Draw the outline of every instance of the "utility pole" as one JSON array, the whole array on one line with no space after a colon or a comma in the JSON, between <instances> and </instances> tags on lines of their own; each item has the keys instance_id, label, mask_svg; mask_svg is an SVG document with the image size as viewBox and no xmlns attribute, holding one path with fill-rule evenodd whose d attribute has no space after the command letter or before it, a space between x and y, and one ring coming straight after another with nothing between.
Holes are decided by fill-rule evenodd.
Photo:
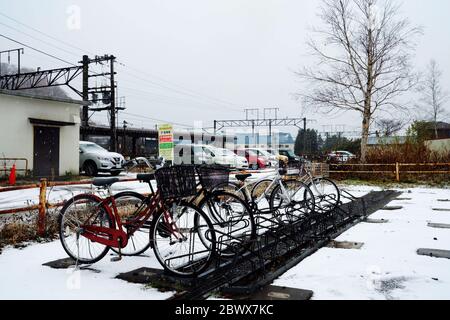
<instances>
[{"instance_id":1,"label":"utility pole","mask_svg":"<svg viewBox=\"0 0 450 320\"><path fill-rule=\"evenodd\" d=\"M114 56L110 56L110 78L111 96L110 117L111 135L111 139L110 143L112 152L116 152L117 150L117 138L116 115L116 85L114 80L115 76L114 69L115 58Z\"/></svg>"},{"instance_id":2,"label":"utility pole","mask_svg":"<svg viewBox=\"0 0 450 320\"><path fill-rule=\"evenodd\" d=\"M82 62L83 67L82 76L82 97L83 101L89 101L89 59L87 55L83 55ZM86 105L82 107L82 126L87 127L89 126L89 106ZM86 135L83 135L82 139L84 140L86 139Z\"/></svg>"},{"instance_id":3,"label":"utility pole","mask_svg":"<svg viewBox=\"0 0 450 320\"><path fill-rule=\"evenodd\" d=\"M304 152L306 156L307 150L307 119L305 118L304 117L303 122L304 137Z\"/></svg>"},{"instance_id":4,"label":"utility pole","mask_svg":"<svg viewBox=\"0 0 450 320\"><path fill-rule=\"evenodd\" d=\"M8 57L8 64L12 63L11 62L11 53L13 52L17 52L17 61L18 65L17 70L17 74L20 75L21 71L21 54L24 54L24 48L20 48L18 49L14 49L10 50L0 51L0 77L2 74L1 69L2 59L1 61L2 54L3 54L7 53Z\"/></svg>"}]
</instances>

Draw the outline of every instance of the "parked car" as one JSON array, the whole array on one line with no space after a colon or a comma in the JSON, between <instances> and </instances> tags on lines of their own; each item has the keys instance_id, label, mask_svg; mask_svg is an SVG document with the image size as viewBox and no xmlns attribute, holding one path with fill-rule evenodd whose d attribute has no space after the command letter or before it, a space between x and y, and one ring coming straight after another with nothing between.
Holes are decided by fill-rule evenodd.
<instances>
[{"instance_id":1,"label":"parked car","mask_svg":"<svg viewBox=\"0 0 450 320\"><path fill-rule=\"evenodd\" d=\"M216 164L233 168L242 169L249 169L249 164L246 158L238 155L227 149L217 148L206 144L203 148L207 154L211 155L213 159L214 164Z\"/></svg>"},{"instance_id":2,"label":"parked car","mask_svg":"<svg viewBox=\"0 0 450 320\"><path fill-rule=\"evenodd\" d=\"M96 144L91 142L80 141L79 148L80 156L79 161L80 167L80 171L84 171L86 175L91 176L96 176L100 172L110 173L111 175L116 176L120 174L123 170L123 165L125 161L123 156L117 153L111 152Z\"/></svg>"},{"instance_id":3,"label":"parked car","mask_svg":"<svg viewBox=\"0 0 450 320\"><path fill-rule=\"evenodd\" d=\"M276 155L270 153L266 150L258 148L248 148L247 150L251 151L255 153L260 157L266 158L268 162L268 165L266 166L274 167L278 167L279 163L279 160L278 160Z\"/></svg>"},{"instance_id":4,"label":"parked car","mask_svg":"<svg viewBox=\"0 0 450 320\"><path fill-rule=\"evenodd\" d=\"M174 164L178 165L183 164L214 164L213 158L209 151L205 149L203 145L179 145L175 147L174 154L175 152L174 159ZM187 154L184 153L187 152Z\"/></svg>"},{"instance_id":5,"label":"parked car","mask_svg":"<svg viewBox=\"0 0 450 320\"><path fill-rule=\"evenodd\" d=\"M272 155L274 155L276 159L277 159L279 164L282 163L287 163L289 159L285 156L282 156L277 150L271 149L265 150Z\"/></svg>"},{"instance_id":6,"label":"parked car","mask_svg":"<svg viewBox=\"0 0 450 320\"><path fill-rule=\"evenodd\" d=\"M266 169L269 165L269 160L265 157L259 155L255 152L249 149L237 149L235 152L237 155L244 156L246 159L248 163L248 167L253 170Z\"/></svg>"},{"instance_id":7,"label":"parked car","mask_svg":"<svg viewBox=\"0 0 450 320\"><path fill-rule=\"evenodd\" d=\"M337 151L330 153L327 158L329 162L340 163L345 163L350 161L356 158L357 157L353 154L347 151Z\"/></svg>"},{"instance_id":8,"label":"parked car","mask_svg":"<svg viewBox=\"0 0 450 320\"><path fill-rule=\"evenodd\" d=\"M297 156L292 150L288 149L281 149L280 151L279 149L279 154L288 158L288 163L291 165L296 165L300 164L302 160L301 157Z\"/></svg>"}]
</instances>

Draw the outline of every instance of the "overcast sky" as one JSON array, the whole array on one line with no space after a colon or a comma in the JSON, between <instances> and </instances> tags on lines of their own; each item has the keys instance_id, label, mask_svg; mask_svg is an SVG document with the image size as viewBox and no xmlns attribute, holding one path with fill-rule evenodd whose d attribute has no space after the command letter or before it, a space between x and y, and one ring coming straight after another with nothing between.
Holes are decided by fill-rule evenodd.
<instances>
[{"instance_id":1,"label":"overcast sky","mask_svg":"<svg viewBox=\"0 0 450 320\"><path fill-rule=\"evenodd\" d=\"M305 116L318 121L310 125L320 130L329 125L345 126L345 130L360 130L360 119L358 114L347 113L336 118L313 114L302 114L300 105L291 95L303 89L291 71L312 63L304 46L308 33L308 26L319 24L317 16L319 0L144 0L115 1L99 0L1 0L0 12L46 34L71 44L76 48L58 42L0 15L0 33L74 63L80 62L82 54L114 54L118 59L119 96L126 96L127 114L123 116L137 127L154 127L155 121L141 117L160 119L193 126L195 121L204 121L206 126L211 126L214 119L237 119L245 117L243 107L280 107L279 117ZM443 69L445 87L450 89L450 0L408 0L403 2L403 12L412 22L425 28L425 34L420 40L415 61L418 68L422 70L431 58L436 59ZM23 64L29 67L62 67L66 64L27 49L23 58ZM0 39L0 48L4 50L20 46L4 39ZM79 7L81 19L79 29L75 18Z\"/></svg>"}]
</instances>

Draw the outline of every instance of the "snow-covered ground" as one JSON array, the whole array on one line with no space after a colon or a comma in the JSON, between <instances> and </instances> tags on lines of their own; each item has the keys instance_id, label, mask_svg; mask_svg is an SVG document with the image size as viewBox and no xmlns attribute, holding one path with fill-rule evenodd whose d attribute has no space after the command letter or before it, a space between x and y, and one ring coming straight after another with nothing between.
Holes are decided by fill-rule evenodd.
<instances>
[{"instance_id":1,"label":"snow-covered ground","mask_svg":"<svg viewBox=\"0 0 450 320\"><path fill-rule=\"evenodd\" d=\"M275 281L275 285L314 290L314 299L450 299L450 260L420 256L415 252L420 248L450 250L450 229L436 229L428 227L428 222L450 224L450 212L433 211L433 208L450 209L450 202L438 202L450 198L450 190L422 188L403 190L403 198L411 198L412 200L394 200L390 205L403 206L403 210L393 211L379 211L370 217L374 219L387 219L390 223L382 224L361 223L341 235L337 240L342 241L361 242L365 245L359 250L323 248ZM360 187L351 189L356 191Z\"/></svg>"},{"instance_id":2,"label":"snow-covered ground","mask_svg":"<svg viewBox=\"0 0 450 320\"><path fill-rule=\"evenodd\" d=\"M433 211L433 208L450 208L450 202L439 202L438 199L450 199L450 190L426 188L415 188L410 190L401 190L405 194L401 197L412 199L392 201L391 205L404 206L400 211L378 211L370 218L390 220L385 224L375 224L361 223L343 234L337 240L342 241L363 242L364 246L359 250L348 250L324 248L302 262L275 281L275 285L314 290L313 299L450 299L450 260L417 256L416 251L420 248L428 248L450 250L450 229L434 229L427 226L428 222L450 224L450 212ZM173 293L162 293L157 290L115 279L118 273L130 271L142 267L161 268L150 249L144 257L125 257L121 262L111 262L108 256L93 266L93 270L57 270L42 266L43 263L67 257L58 240L47 244L33 244L23 249L5 248L0 256L0 299L166 299ZM120 183L114 186L116 191L133 188L143 192L148 192L148 185L136 183ZM365 186L353 186L346 188L354 194L360 196L378 188ZM58 191L58 197L72 194L72 189ZM17 199L24 196L17 193Z\"/></svg>"}]
</instances>

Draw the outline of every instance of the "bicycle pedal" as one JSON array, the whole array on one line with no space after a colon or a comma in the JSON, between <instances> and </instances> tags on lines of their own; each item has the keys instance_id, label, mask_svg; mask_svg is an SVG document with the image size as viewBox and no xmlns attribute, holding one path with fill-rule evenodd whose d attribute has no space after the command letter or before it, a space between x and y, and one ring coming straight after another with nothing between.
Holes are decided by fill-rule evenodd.
<instances>
[{"instance_id":1,"label":"bicycle pedal","mask_svg":"<svg viewBox=\"0 0 450 320\"><path fill-rule=\"evenodd\" d=\"M112 262L118 262L122 260L122 257L120 256L115 256L117 257L113 257L109 260Z\"/></svg>"}]
</instances>

